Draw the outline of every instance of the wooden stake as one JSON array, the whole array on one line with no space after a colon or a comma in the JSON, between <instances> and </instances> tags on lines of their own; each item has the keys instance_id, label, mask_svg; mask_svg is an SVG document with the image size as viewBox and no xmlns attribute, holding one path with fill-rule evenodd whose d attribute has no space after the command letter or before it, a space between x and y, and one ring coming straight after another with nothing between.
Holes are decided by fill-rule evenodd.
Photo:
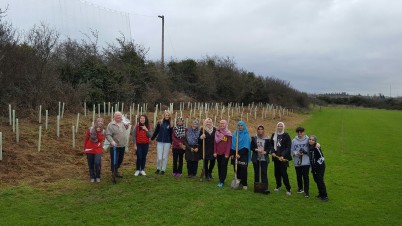
<instances>
[{"instance_id":1,"label":"wooden stake","mask_svg":"<svg viewBox=\"0 0 402 226\"><path fill-rule=\"evenodd\" d=\"M42 132L42 126L39 126L39 131L38 146L38 152L40 152L41 148L41 138L42 134L41 136Z\"/></svg>"},{"instance_id":2,"label":"wooden stake","mask_svg":"<svg viewBox=\"0 0 402 226\"><path fill-rule=\"evenodd\" d=\"M72 129L72 147L75 148L75 127L73 124Z\"/></svg>"},{"instance_id":3,"label":"wooden stake","mask_svg":"<svg viewBox=\"0 0 402 226\"><path fill-rule=\"evenodd\" d=\"M17 117L16 122L16 142L19 143L19 121Z\"/></svg>"},{"instance_id":4,"label":"wooden stake","mask_svg":"<svg viewBox=\"0 0 402 226\"><path fill-rule=\"evenodd\" d=\"M3 150L2 145L2 132L0 132L0 160L2 160L2 148Z\"/></svg>"},{"instance_id":5,"label":"wooden stake","mask_svg":"<svg viewBox=\"0 0 402 226\"><path fill-rule=\"evenodd\" d=\"M45 110L45 128L47 131L48 127L48 110Z\"/></svg>"}]
</instances>

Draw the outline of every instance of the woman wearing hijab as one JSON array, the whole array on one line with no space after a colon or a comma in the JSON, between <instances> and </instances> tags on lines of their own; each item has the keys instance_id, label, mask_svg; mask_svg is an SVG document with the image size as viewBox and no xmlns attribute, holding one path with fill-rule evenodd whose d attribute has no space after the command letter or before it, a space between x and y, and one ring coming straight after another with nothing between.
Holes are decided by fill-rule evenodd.
<instances>
[{"instance_id":1,"label":"woman wearing hijab","mask_svg":"<svg viewBox=\"0 0 402 226\"><path fill-rule=\"evenodd\" d=\"M172 140L173 163L173 176L178 177L182 175L183 162L183 158L185 151L185 142L186 136L185 138L186 129L184 126L184 121L182 117L178 117L176 121L176 125L173 129Z\"/></svg>"},{"instance_id":2,"label":"woman wearing hijab","mask_svg":"<svg viewBox=\"0 0 402 226\"><path fill-rule=\"evenodd\" d=\"M268 194L270 193L268 185L268 179L267 174L269 159L270 144L269 139L265 134L264 125L258 125L257 130L257 134L251 138L251 143L250 148L252 152L252 159L254 170L254 182L261 182L265 185L265 189L264 194Z\"/></svg>"},{"instance_id":3,"label":"woman wearing hijab","mask_svg":"<svg viewBox=\"0 0 402 226\"><path fill-rule=\"evenodd\" d=\"M226 179L227 173L228 158L229 158L232 141L232 135L231 131L228 130L228 124L226 120L222 120L219 122L219 126L215 134L214 153L214 157L217 159L218 169L219 180L218 187L222 187L223 186Z\"/></svg>"},{"instance_id":4,"label":"woman wearing hijab","mask_svg":"<svg viewBox=\"0 0 402 226\"><path fill-rule=\"evenodd\" d=\"M250 160L250 138L249 133L245 124L244 121L239 121L237 124L237 129L233 134L231 151L232 159L232 163L234 166L235 162L234 158L237 158L237 178L240 179L240 183L242 184L244 190L247 190L247 176L248 172L247 171L248 163ZM238 147L238 155L236 157L236 146ZM238 143L238 146L236 144Z\"/></svg>"},{"instance_id":5,"label":"woman wearing hijab","mask_svg":"<svg viewBox=\"0 0 402 226\"><path fill-rule=\"evenodd\" d=\"M199 144L199 135L200 133L199 124L198 120L194 120L191 125L188 129L185 136L186 136L185 143L185 158L187 162L188 176L189 178L193 178L196 177L198 166L198 162L201 156L200 157Z\"/></svg>"},{"instance_id":6,"label":"woman wearing hijab","mask_svg":"<svg viewBox=\"0 0 402 226\"><path fill-rule=\"evenodd\" d=\"M87 156L88 168L89 166L90 182L92 183L96 181L98 184L100 181L101 165L102 143L105 140L106 134L104 127L104 122L103 118L97 118L95 125L87 130L86 134L86 138L84 144L84 150Z\"/></svg>"},{"instance_id":7,"label":"woman wearing hijab","mask_svg":"<svg viewBox=\"0 0 402 226\"><path fill-rule=\"evenodd\" d=\"M276 131L272 134L271 147L272 156L274 163L274 171L276 182L276 187L273 191L280 191L282 184L282 179L286 189L286 194L291 196L291 188L287 172L287 168L289 167L289 163L292 159L291 154L291 139L289 135L285 130L285 126L283 122L279 122L276 127Z\"/></svg>"},{"instance_id":8,"label":"woman wearing hijab","mask_svg":"<svg viewBox=\"0 0 402 226\"><path fill-rule=\"evenodd\" d=\"M209 182L213 177L212 176L212 172L214 168L215 164L214 149L214 144L216 128L213 125L211 117L204 120L203 128L200 132L200 151L202 152L203 148L203 144L202 140L205 139L205 150L204 148L205 154L204 152L205 157L203 161L203 165L205 168L204 170L206 178Z\"/></svg>"},{"instance_id":9,"label":"woman wearing hijab","mask_svg":"<svg viewBox=\"0 0 402 226\"><path fill-rule=\"evenodd\" d=\"M169 112L165 110L163 117L161 121L159 121L151 138L151 140L154 140L157 136L157 169L155 173L157 174L161 173L163 175L165 174L168 158L168 154L172 141L172 135L171 116Z\"/></svg>"},{"instance_id":10,"label":"woman wearing hijab","mask_svg":"<svg viewBox=\"0 0 402 226\"><path fill-rule=\"evenodd\" d=\"M325 182L324 181L325 168L326 168L324 160L324 156L320 148L317 144L317 137L313 135L309 137L309 154L313 177L315 182L316 182L319 193L320 194L316 197L318 198L325 202L329 200L328 199Z\"/></svg>"}]
</instances>

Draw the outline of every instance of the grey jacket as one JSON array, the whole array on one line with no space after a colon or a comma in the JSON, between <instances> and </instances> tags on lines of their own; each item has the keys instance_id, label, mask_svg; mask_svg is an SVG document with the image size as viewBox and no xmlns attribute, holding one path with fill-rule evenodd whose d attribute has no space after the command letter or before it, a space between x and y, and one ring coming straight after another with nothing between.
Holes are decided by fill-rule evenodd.
<instances>
[{"instance_id":1,"label":"grey jacket","mask_svg":"<svg viewBox=\"0 0 402 226\"><path fill-rule=\"evenodd\" d=\"M299 139L298 136L294 136L296 137L292 140L291 152L294 160L294 165L295 167L307 165L310 165L310 161L308 153L308 140L309 138L306 134L303 138ZM303 150L305 150L304 151L303 155L298 154Z\"/></svg>"}]
</instances>

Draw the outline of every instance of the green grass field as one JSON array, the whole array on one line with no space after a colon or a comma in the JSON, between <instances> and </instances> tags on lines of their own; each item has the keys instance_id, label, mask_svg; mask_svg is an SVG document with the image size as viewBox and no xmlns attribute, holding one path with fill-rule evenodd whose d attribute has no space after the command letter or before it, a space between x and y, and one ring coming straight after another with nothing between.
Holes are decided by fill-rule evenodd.
<instances>
[{"instance_id":1,"label":"green grass field","mask_svg":"<svg viewBox=\"0 0 402 226\"><path fill-rule=\"evenodd\" d=\"M111 183L109 174L104 176L101 184L91 184L80 178L73 178L52 184L45 188L37 188L26 185L12 186L1 186L0 191L0 225L134 225L138 224L153 225L317 225L402 225L402 199L400 190L402 186L401 174L402 162L399 158L400 147L402 112L366 109L347 109L325 108L320 111L314 112L309 120L302 124L306 129L306 133L317 135L326 159L327 168L325 178L330 202L323 203L314 197L317 193L316 185L310 175L310 198L306 199L303 195L293 192L291 197L287 197L284 191L274 193L273 163L269 167L270 195L253 194L253 172L251 164L249 168L249 190L231 190L229 184L233 174L230 165L227 183L221 190L216 186L217 178L210 182L202 182L184 177L176 179L169 175L159 176L152 174L155 166L148 165L148 177L133 177L133 168L123 171L125 177L115 185ZM293 163L288 171L293 191L297 188ZM294 128L288 128L288 132L294 137Z\"/></svg>"}]
</instances>

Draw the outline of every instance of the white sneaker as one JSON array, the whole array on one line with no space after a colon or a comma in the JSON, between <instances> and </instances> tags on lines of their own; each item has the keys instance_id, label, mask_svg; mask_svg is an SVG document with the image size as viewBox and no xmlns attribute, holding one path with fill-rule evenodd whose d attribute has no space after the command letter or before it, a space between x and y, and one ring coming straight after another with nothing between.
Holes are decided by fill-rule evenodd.
<instances>
[{"instance_id":1,"label":"white sneaker","mask_svg":"<svg viewBox=\"0 0 402 226\"><path fill-rule=\"evenodd\" d=\"M96 182L94 181L96 180L92 178L90 181L92 183Z\"/></svg>"},{"instance_id":2,"label":"white sneaker","mask_svg":"<svg viewBox=\"0 0 402 226\"><path fill-rule=\"evenodd\" d=\"M134 175L134 176L138 176L140 172L141 171L137 170Z\"/></svg>"},{"instance_id":3,"label":"white sneaker","mask_svg":"<svg viewBox=\"0 0 402 226\"><path fill-rule=\"evenodd\" d=\"M144 170L140 171L141 175L146 176L146 174Z\"/></svg>"},{"instance_id":4,"label":"white sneaker","mask_svg":"<svg viewBox=\"0 0 402 226\"><path fill-rule=\"evenodd\" d=\"M277 187L279 188L276 188L273 190L277 192L281 190L281 187Z\"/></svg>"},{"instance_id":5,"label":"white sneaker","mask_svg":"<svg viewBox=\"0 0 402 226\"><path fill-rule=\"evenodd\" d=\"M247 186L243 186L243 190L247 190Z\"/></svg>"},{"instance_id":6,"label":"white sneaker","mask_svg":"<svg viewBox=\"0 0 402 226\"><path fill-rule=\"evenodd\" d=\"M286 191L286 195L290 196L291 195L291 191L289 190L290 191Z\"/></svg>"},{"instance_id":7,"label":"white sneaker","mask_svg":"<svg viewBox=\"0 0 402 226\"><path fill-rule=\"evenodd\" d=\"M100 178L96 178L96 182L99 183L100 183Z\"/></svg>"}]
</instances>

